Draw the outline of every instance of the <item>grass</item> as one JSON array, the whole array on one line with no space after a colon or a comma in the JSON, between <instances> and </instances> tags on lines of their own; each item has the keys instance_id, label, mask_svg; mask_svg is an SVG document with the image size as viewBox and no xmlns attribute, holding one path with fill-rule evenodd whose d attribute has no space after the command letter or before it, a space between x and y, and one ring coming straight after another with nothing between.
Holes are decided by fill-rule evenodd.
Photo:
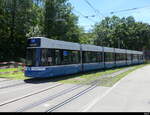
<instances>
[{"instance_id":1,"label":"grass","mask_svg":"<svg viewBox=\"0 0 150 115\"><path fill-rule=\"evenodd\" d=\"M19 69L17 68L8 68L6 69L0 69L0 72L6 72L17 71Z\"/></svg>"},{"instance_id":2,"label":"grass","mask_svg":"<svg viewBox=\"0 0 150 115\"><path fill-rule=\"evenodd\" d=\"M28 78L26 77L25 77L23 72L18 72L16 73L10 73L4 74L0 74L0 78L4 78L15 79L19 79L24 80ZM23 68L20 67L18 68L10 68L4 69L0 69L0 72L8 72L19 71Z\"/></svg>"},{"instance_id":3,"label":"grass","mask_svg":"<svg viewBox=\"0 0 150 115\"><path fill-rule=\"evenodd\" d=\"M132 69L125 72L121 74L116 76L117 77L111 77L111 76L107 78L100 79L99 84L100 86L111 87L117 82L126 76L130 73L134 71L147 65L148 64L143 64L141 65L133 66L133 68Z\"/></svg>"},{"instance_id":4,"label":"grass","mask_svg":"<svg viewBox=\"0 0 150 115\"><path fill-rule=\"evenodd\" d=\"M118 69L112 69L104 71L99 72L101 71L96 71L84 73L81 74L71 75L70 78L63 80L58 81L61 83L68 84L80 84L90 80L94 80L96 78L105 74L110 74L114 72L120 71L120 70L124 68L120 68Z\"/></svg>"},{"instance_id":5,"label":"grass","mask_svg":"<svg viewBox=\"0 0 150 115\"><path fill-rule=\"evenodd\" d=\"M17 79L20 80L18 79L23 80L27 79L27 77L25 77L23 72L16 72L18 73L8 74L4 74L0 75L0 78L6 78L13 79Z\"/></svg>"},{"instance_id":6,"label":"grass","mask_svg":"<svg viewBox=\"0 0 150 115\"><path fill-rule=\"evenodd\" d=\"M58 82L66 84L80 84L91 81L95 80L95 79L100 77L106 74L110 74L124 69L128 67L123 67L121 68L114 69L110 69L103 71L97 71L82 73L77 74L64 77L64 78L65 79L61 80L63 77L58 78ZM107 78L104 78L100 79L100 85L105 86L109 86L109 87L116 83L118 81L129 73L141 67L143 67L149 64L144 64L140 65L134 66L133 65L134 69L128 71L113 78L111 76ZM8 74L0 74L0 78L18 79L24 80L29 78L27 77L25 77L23 72L16 72L18 73ZM0 72L5 72L14 71L21 70L21 66L20 68L12 68L4 69L0 69Z\"/></svg>"},{"instance_id":7,"label":"grass","mask_svg":"<svg viewBox=\"0 0 150 115\"><path fill-rule=\"evenodd\" d=\"M133 66L133 68L132 69L121 74L115 77L110 77L112 76L104 78L100 78L101 76L105 75L106 74L110 74L124 69L128 67L125 67L114 69L98 72L93 72L91 73L89 72L85 74L78 75L74 75L74 77L69 78L65 80L61 80L59 81L60 83L69 84L83 84L90 83L90 81L97 80L97 78L99 78L101 79L98 80L100 86L110 87L112 86L118 81L124 77L131 72L133 72L135 70L145 66L149 64L144 64L140 65L137 65Z\"/></svg>"}]
</instances>

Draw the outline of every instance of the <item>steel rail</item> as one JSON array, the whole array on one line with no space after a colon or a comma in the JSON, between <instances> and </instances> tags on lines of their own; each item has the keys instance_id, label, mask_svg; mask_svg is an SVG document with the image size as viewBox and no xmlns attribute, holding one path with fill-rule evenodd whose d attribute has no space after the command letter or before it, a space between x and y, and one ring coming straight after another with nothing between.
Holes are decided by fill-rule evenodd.
<instances>
[{"instance_id":1,"label":"steel rail","mask_svg":"<svg viewBox=\"0 0 150 115\"><path fill-rule=\"evenodd\" d=\"M41 90L31 93L28 94L17 98L15 98L11 100L6 101L2 103L0 103L0 106L2 106L15 102L28 97L30 96L34 96L33 95L41 93L47 91L47 90L55 88L64 84L56 84L51 86L50 86Z\"/></svg>"},{"instance_id":2,"label":"steel rail","mask_svg":"<svg viewBox=\"0 0 150 115\"><path fill-rule=\"evenodd\" d=\"M38 101L38 102L35 102L31 104L24 107L23 107L17 110L16 110L16 112L22 112L27 110L29 110L37 106L41 105L42 104L48 101L50 101L65 94L70 93L72 91L76 90L77 89L83 87L84 85L83 84L80 84L80 85L76 85L70 88L66 89L56 94L47 97ZM78 97L78 95L81 95L82 94L82 95L87 92L90 91L90 89L92 90L94 88L97 86L98 83L97 82L98 79L95 80L93 81L90 81L91 84L93 85L90 85L90 87L87 88L75 96L74 96L70 98L75 98L75 97ZM126 71L128 71L129 69L133 69L130 67L129 68L125 68L124 70L120 70L121 71L114 72L110 74L106 74L100 77L100 78L103 78L103 77L109 77L112 76L113 78L114 76L118 75ZM67 104L68 103L68 100L67 100L67 103L66 102L61 103L61 105L64 105L64 103L66 103ZM84 83L86 85L86 84L89 84L88 82ZM47 110L47 111L51 111L51 109ZM57 105L57 107L54 107L57 108L58 106L60 106L60 105ZM70 100L70 99L69 99Z\"/></svg>"},{"instance_id":3,"label":"steel rail","mask_svg":"<svg viewBox=\"0 0 150 115\"><path fill-rule=\"evenodd\" d=\"M97 87L97 83L94 83L87 88L78 93L73 96L58 104L45 111L46 112L51 112L59 108L72 101L86 93L92 90Z\"/></svg>"}]
</instances>

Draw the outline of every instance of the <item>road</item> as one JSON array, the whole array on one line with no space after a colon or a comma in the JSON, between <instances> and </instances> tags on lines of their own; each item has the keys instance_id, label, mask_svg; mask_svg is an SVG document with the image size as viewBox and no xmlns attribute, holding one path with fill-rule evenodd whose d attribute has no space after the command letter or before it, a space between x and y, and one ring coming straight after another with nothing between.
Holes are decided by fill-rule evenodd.
<instances>
[{"instance_id":1,"label":"road","mask_svg":"<svg viewBox=\"0 0 150 115\"><path fill-rule=\"evenodd\" d=\"M128 75L118 83L114 86L106 91L101 97L98 97L88 104L82 111L93 112L132 112L149 112L150 110L150 90L149 92L150 84L150 66L145 66L144 68L140 69L137 70Z\"/></svg>"},{"instance_id":2,"label":"road","mask_svg":"<svg viewBox=\"0 0 150 115\"><path fill-rule=\"evenodd\" d=\"M15 84L22 83L22 81L5 81L5 79L1 79L0 86L1 86L5 88L0 88L0 112L17 112L15 111L22 112L45 112L52 108L56 108L52 111L57 112L149 112L150 108L150 94L149 90L150 86L150 66L146 66L133 72L128 75L122 79L112 87L93 86L85 85L65 84L61 84L57 82L48 81L36 83L34 82L24 83L26 84L14 85L12 86L13 82ZM12 87L5 87L4 86L10 85L10 83ZM86 91L85 94L81 92ZM59 105L64 105L62 106Z\"/></svg>"}]
</instances>

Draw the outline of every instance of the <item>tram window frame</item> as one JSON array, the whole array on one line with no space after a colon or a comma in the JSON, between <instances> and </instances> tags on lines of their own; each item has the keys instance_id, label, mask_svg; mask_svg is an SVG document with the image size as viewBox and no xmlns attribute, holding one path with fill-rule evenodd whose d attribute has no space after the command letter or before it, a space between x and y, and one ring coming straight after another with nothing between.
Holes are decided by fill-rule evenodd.
<instances>
[{"instance_id":1,"label":"tram window frame","mask_svg":"<svg viewBox=\"0 0 150 115\"><path fill-rule=\"evenodd\" d=\"M102 52L90 51L82 51L82 57L83 63L99 63L103 61Z\"/></svg>"},{"instance_id":2,"label":"tram window frame","mask_svg":"<svg viewBox=\"0 0 150 115\"><path fill-rule=\"evenodd\" d=\"M80 58L81 59L80 55L80 51L76 51L72 50L71 53L72 51L71 57L72 57L71 61L75 64L77 64L81 63L81 62ZM73 57L74 57L74 58L73 59Z\"/></svg>"},{"instance_id":3,"label":"tram window frame","mask_svg":"<svg viewBox=\"0 0 150 115\"><path fill-rule=\"evenodd\" d=\"M111 52L104 52L105 62L114 62L115 60L115 53Z\"/></svg>"},{"instance_id":4,"label":"tram window frame","mask_svg":"<svg viewBox=\"0 0 150 115\"><path fill-rule=\"evenodd\" d=\"M133 60L138 60L138 55L137 54L133 54Z\"/></svg>"},{"instance_id":5,"label":"tram window frame","mask_svg":"<svg viewBox=\"0 0 150 115\"><path fill-rule=\"evenodd\" d=\"M36 66L36 48L29 48L28 50L27 48L26 57L26 65L30 67L32 66ZM28 61L30 60L31 62ZM32 49L32 53L31 51ZM30 51L29 52L29 50L30 50ZM29 59L29 58L30 58L31 59Z\"/></svg>"},{"instance_id":6,"label":"tram window frame","mask_svg":"<svg viewBox=\"0 0 150 115\"><path fill-rule=\"evenodd\" d=\"M57 49L43 48L42 48L41 51L41 53L40 66L51 66L64 65L79 64L80 64L80 51L74 50ZM47 54L44 55L46 55L45 58L46 62L42 64L41 59L42 61L42 51L45 50L47 51ZM68 56L67 54L65 57L64 52L68 52ZM49 58L51 63L48 63L48 56ZM50 58L51 56L51 60Z\"/></svg>"},{"instance_id":7,"label":"tram window frame","mask_svg":"<svg viewBox=\"0 0 150 115\"><path fill-rule=\"evenodd\" d=\"M127 59L128 61L132 60L132 54L127 54Z\"/></svg>"},{"instance_id":8,"label":"tram window frame","mask_svg":"<svg viewBox=\"0 0 150 115\"><path fill-rule=\"evenodd\" d=\"M126 53L116 53L116 61L126 61L127 60L127 56Z\"/></svg>"},{"instance_id":9,"label":"tram window frame","mask_svg":"<svg viewBox=\"0 0 150 115\"><path fill-rule=\"evenodd\" d=\"M140 55L140 60L143 60L144 58L144 56L142 55Z\"/></svg>"},{"instance_id":10,"label":"tram window frame","mask_svg":"<svg viewBox=\"0 0 150 115\"><path fill-rule=\"evenodd\" d=\"M52 66L55 65L54 58L55 57L55 54L54 54L54 49L44 48L41 49L40 66ZM43 51L45 52L43 53ZM44 55L44 57L43 56ZM47 57L45 58L45 57ZM45 53L45 54L44 54ZM46 60L46 61L45 61ZM43 62L42 62L43 61Z\"/></svg>"},{"instance_id":11,"label":"tram window frame","mask_svg":"<svg viewBox=\"0 0 150 115\"><path fill-rule=\"evenodd\" d=\"M62 58L61 62L62 60L62 64L60 65L64 65L75 64L79 64L80 62L80 51L74 50L62 50L61 56ZM68 57L67 58L69 58L65 60L67 60L67 64L65 61L64 63L64 58L65 58L67 57L64 57L64 51L67 52L68 52Z\"/></svg>"}]
</instances>

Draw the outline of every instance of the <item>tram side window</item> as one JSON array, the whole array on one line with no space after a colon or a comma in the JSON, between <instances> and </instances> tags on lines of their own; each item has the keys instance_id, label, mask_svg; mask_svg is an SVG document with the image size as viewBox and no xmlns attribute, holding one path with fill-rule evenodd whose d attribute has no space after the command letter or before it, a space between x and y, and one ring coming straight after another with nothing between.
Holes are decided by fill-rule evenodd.
<instances>
[{"instance_id":1,"label":"tram side window","mask_svg":"<svg viewBox=\"0 0 150 115\"><path fill-rule=\"evenodd\" d=\"M42 49L41 52L41 66L50 66L55 65L54 60L55 55L54 54L54 50L52 49Z\"/></svg>"},{"instance_id":2,"label":"tram side window","mask_svg":"<svg viewBox=\"0 0 150 115\"><path fill-rule=\"evenodd\" d=\"M55 50L55 65L61 65L62 61L62 51L60 50Z\"/></svg>"},{"instance_id":3,"label":"tram side window","mask_svg":"<svg viewBox=\"0 0 150 115\"><path fill-rule=\"evenodd\" d=\"M110 52L105 52L105 62L110 62L114 61L114 53Z\"/></svg>"},{"instance_id":4,"label":"tram side window","mask_svg":"<svg viewBox=\"0 0 150 115\"><path fill-rule=\"evenodd\" d=\"M80 63L80 52L78 51L65 50L55 49L42 49L41 52L41 66L47 66L62 65L76 64Z\"/></svg>"},{"instance_id":5,"label":"tram side window","mask_svg":"<svg viewBox=\"0 0 150 115\"><path fill-rule=\"evenodd\" d=\"M27 49L26 58L26 65L29 66L35 66L36 64L36 59L35 61L36 57L35 59L36 55L36 49Z\"/></svg>"},{"instance_id":6,"label":"tram side window","mask_svg":"<svg viewBox=\"0 0 150 115\"><path fill-rule=\"evenodd\" d=\"M144 60L144 55L141 55L141 59Z\"/></svg>"},{"instance_id":7,"label":"tram side window","mask_svg":"<svg viewBox=\"0 0 150 115\"><path fill-rule=\"evenodd\" d=\"M142 60L143 60L143 55L139 55L139 59Z\"/></svg>"},{"instance_id":8,"label":"tram side window","mask_svg":"<svg viewBox=\"0 0 150 115\"><path fill-rule=\"evenodd\" d=\"M133 60L137 60L138 59L138 55L134 54L133 55Z\"/></svg>"},{"instance_id":9,"label":"tram side window","mask_svg":"<svg viewBox=\"0 0 150 115\"><path fill-rule=\"evenodd\" d=\"M137 57L137 60L139 60L139 55L135 56Z\"/></svg>"},{"instance_id":10,"label":"tram side window","mask_svg":"<svg viewBox=\"0 0 150 115\"><path fill-rule=\"evenodd\" d=\"M131 54L131 62L133 59L133 54Z\"/></svg>"},{"instance_id":11,"label":"tram side window","mask_svg":"<svg viewBox=\"0 0 150 115\"><path fill-rule=\"evenodd\" d=\"M80 63L80 52L78 51L72 51L71 56L71 61L73 64L77 64Z\"/></svg>"},{"instance_id":12,"label":"tram side window","mask_svg":"<svg viewBox=\"0 0 150 115\"><path fill-rule=\"evenodd\" d=\"M90 52L90 62L93 63L101 61L99 59L99 54L96 52Z\"/></svg>"},{"instance_id":13,"label":"tram side window","mask_svg":"<svg viewBox=\"0 0 150 115\"><path fill-rule=\"evenodd\" d=\"M127 54L125 52L123 55L123 60L126 61L127 59Z\"/></svg>"},{"instance_id":14,"label":"tram side window","mask_svg":"<svg viewBox=\"0 0 150 115\"><path fill-rule=\"evenodd\" d=\"M90 52L83 52L83 63L90 63L91 62L90 57Z\"/></svg>"},{"instance_id":15,"label":"tram side window","mask_svg":"<svg viewBox=\"0 0 150 115\"><path fill-rule=\"evenodd\" d=\"M91 63L102 62L102 53L100 52L96 52L84 51L83 54L83 63Z\"/></svg>"},{"instance_id":16,"label":"tram side window","mask_svg":"<svg viewBox=\"0 0 150 115\"><path fill-rule=\"evenodd\" d=\"M140 56L141 55L137 54L137 60L140 60Z\"/></svg>"},{"instance_id":17,"label":"tram side window","mask_svg":"<svg viewBox=\"0 0 150 115\"><path fill-rule=\"evenodd\" d=\"M116 61L120 61L121 58L119 53L116 53Z\"/></svg>"},{"instance_id":18,"label":"tram side window","mask_svg":"<svg viewBox=\"0 0 150 115\"><path fill-rule=\"evenodd\" d=\"M143 55L139 54L138 57L139 60L143 60Z\"/></svg>"},{"instance_id":19,"label":"tram side window","mask_svg":"<svg viewBox=\"0 0 150 115\"><path fill-rule=\"evenodd\" d=\"M65 65L70 64L71 59L70 54L70 52L68 51L63 51L62 53L61 51L62 60L62 64Z\"/></svg>"},{"instance_id":20,"label":"tram side window","mask_svg":"<svg viewBox=\"0 0 150 115\"><path fill-rule=\"evenodd\" d=\"M80 52L78 51L64 50L62 50L61 53L62 65L73 64L79 64L80 62Z\"/></svg>"},{"instance_id":21,"label":"tram side window","mask_svg":"<svg viewBox=\"0 0 150 115\"><path fill-rule=\"evenodd\" d=\"M127 54L127 60L132 60L132 55L131 54Z\"/></svg>"},{"instance_id":22,"label":"tram side window","mask_svg":"<svg viewBox=\"0 0 150 115\"><path fill-rule=\"evenodd\" d=\"M133 53L133 60L137 59L136 58L136 57Z\"/></svg>"},{"instance_id":23,"label":"tram side window","mask_svg":"<svg viewBox=\"0 0 150 115\"><path fill-rule=\"evenodd\" d=\"M116 61L122 61L126 60L126 54L120 53L116 53Z\"/></svg>"},{"instance_id":24,"label":"tram side window","mask_svg":"<svg viewBox=\"0 0 150 115\"><path fill-rule=\"evenodd\" d=\"M102 52L94 52L95 56L94 54L95 60L93 61L98 62L102 62Z\"/></svg>"}]
</instances>

